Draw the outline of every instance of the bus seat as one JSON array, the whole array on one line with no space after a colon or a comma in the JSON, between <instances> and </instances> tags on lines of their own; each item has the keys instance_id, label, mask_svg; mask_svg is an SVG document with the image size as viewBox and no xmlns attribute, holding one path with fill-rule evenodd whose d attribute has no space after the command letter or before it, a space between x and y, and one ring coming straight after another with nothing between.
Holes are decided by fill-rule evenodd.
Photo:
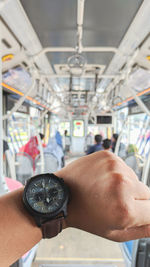
<instances>
[{"instance_id":1,"label":"bus seat","mask_svg":"<svg viewBox=\"0 0 150 267\"><path fill-rule=\"evenodd\" d=\"M129 167L133 169L137 176L138 176L139 180L141 180L142 170L141 166L140 168L137 161L136 154L132 153L131 153L127 155L124 160L125 162Z\"/></svg>"},{"instance_id":2,"label":"bus seat","mask_svg":"<svg viewBox=\"0 0 150 267\"><path fill-rule=\"evenodd\" d=\"M150 266L150 238L144 238L138 240L130 241L122 243L121 248L124 258L126 267L146 267Z\"/></svg>"},{"instance_id":3,"label":"bus seat","mask_svg":"<svg viewBox=\"0 0 150 267\"><path fill-rule=\"evenodd\" d=\"M23 184L25 184L26 180L32 176L33 176L33 162L32 158L26 153L24 152L20 152L16 154L16 176L17 180L21 182Z\"/></svg>"},{"instance_id":4,"label":"bus seat","mask_svg":"<svg viewBox=\"0 0 150 267\"><path fill-rule=\"evenodd\" d=\"M125 264L126 267L131 267L132 257L133 245L134 241L130 241L122 243L121 248L123 256L124 256Z\"/></svg>"},{"instance_id":5,"label":"bus seat","mask_svg":"<svg viewBox=\"0 0 150 267\"><path fill-rule=\"evenodd\" d=\"M58 170L58 161L56 157L52 154L48 153L44 153L44 173L52 173ZM40 174L41 172L40 156L39 155L35 161L35 174Z\"/></svg>"},{"instance_id":6,"label":"bus seat","mask_svg":"<svg viewBox=\"0 0 150 267\"><path fill-rule=\"evenodd\" d=\"M58 161L56 157L54 155L45 153L44 156L45 166L44 171L45 169L45 173L50 172L48 173L52 173L58 170Z\"/></svg>"}]
</instances>

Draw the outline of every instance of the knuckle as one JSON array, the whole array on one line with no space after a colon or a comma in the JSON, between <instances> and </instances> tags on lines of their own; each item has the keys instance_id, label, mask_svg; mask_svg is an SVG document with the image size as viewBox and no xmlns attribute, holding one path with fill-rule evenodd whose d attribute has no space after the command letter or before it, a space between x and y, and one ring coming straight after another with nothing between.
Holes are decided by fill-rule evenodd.
<instances>
[{"instance_id":1,"label":"knuckle","mask_svg":"<svg viewBox=\"0 0 150 267\"><path fill-rule=\"evenodd\" d=\"M113 158L113 156L114 156L112 152L104 150L99 152L102 154L104 154L102 155L106 158Z\"/></svg>"},{"instance_id":2,"label":"knuckle","mask_svg":"<svg viewBox=\"0 0 150 267\"><path fill-rule=\"evenodd\" d=\"M126 189L126 185L125 187L126 182L122 174L114 172L112 172L110 177L109 178L109 186L108 190L113 194L114 199L116 199L116 201L120 201L123 197L125 193Z\"/></svg>"},{"instance_id":3,"label":"knuckle","mask_svg":"<svg viewBox=\"0 0 150 267\"><path fill-rule=\"evenodd\" d=\"M107 162L108 168L110 171L115 169L117 167L117 163L115 159L110 158Z\"/></svg>"},{"instance_id":4,"label":"knuckle","mask_svg":"<svg viewBox=\"0 0 150 267\"><path fill-rule=\"evenodd\" d=\"M134 220L134 210L132 198L130 195L130 189L129 187L131 186L130 181L123 176L123 174L119 173L112 173L112 178L111 189L113 194L115 206L116 216L116 224L118 227L118 229L124 229L127 227L131 226Z\"/></svg>"},{"instance_id":5,"label":"knuckle","mask_svg":"<svg viewBox=\"0 0 150 267\"><path fill-rule=\"evenodd\" d=\"M112 180L115 186L117 192L120 192L121 195L123 192L127 192L127 189L129 192L130 188L132 188L132 181L131 181L126 177L125 177L123 173L116 172L112 172Z\"/></svg>"},{"instance_id":6,"label":"knuckle","mask_svg":"<svg viewBox=\"0 0 150 267\"><path fill-rule=\"evenodd\" d=\"M123 186L126 181L123 175L123 174L117 172L113 172L111 173L112 181L116 188L117 187L118 188L123 187Z\"/></svg>"},{"instance_id":7,"label":"knuckle","mask_svg":"<svg viewBox=\"0 0 150 267\"><path fill-rule=\"evenodd\" d=\"M118 203L117 208L118 214L117 218L119 229L125 229L132 226L134 219L134 210L131 203L128 201L120 201L120 203Z\"/></svg>"}]
</instances>

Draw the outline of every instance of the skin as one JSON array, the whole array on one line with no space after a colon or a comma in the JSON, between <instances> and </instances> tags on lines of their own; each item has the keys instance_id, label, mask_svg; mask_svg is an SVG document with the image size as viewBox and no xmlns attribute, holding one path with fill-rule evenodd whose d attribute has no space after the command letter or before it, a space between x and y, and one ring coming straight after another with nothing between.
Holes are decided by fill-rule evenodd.
<instances>
[{"instance_id":1,"label":"skin","mask_svg":"<svg viewBox=\"0 0 150 267\"><path fill-rule=\"evenodd\" d=\"M81 158L56 173L56 175L63 178L70 188L71 194L71 198L68 207L68 215L64 224L63 228L73 227L116 241L123 241L146 237L150 237L150 192L149 188L140 182L133 171L119 158L112 153L107 151L101 151ZM7 267L15 261L38 242L42 239L41 229L37 227L33 219L25 210L22 203L22 195L23 189L19 189L0 198L0 208L2 216L0 223L0 258L1 266Z\"/></svg>"}]
</instances>

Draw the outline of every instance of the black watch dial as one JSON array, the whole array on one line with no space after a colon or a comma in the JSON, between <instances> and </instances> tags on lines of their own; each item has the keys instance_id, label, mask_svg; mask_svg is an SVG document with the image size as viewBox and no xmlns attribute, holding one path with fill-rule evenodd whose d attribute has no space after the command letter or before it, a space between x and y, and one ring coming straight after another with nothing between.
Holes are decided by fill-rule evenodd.
<instances>
[{"instance_id":1,"label":"black watch dial","mask_svg":"<svg viewBox=\"0 0 150 267\"><path fill-rule=\"evenodd\" d=\"M28 203L29 206L34 210L40 213L46 214L50 214L55 212L61 208L65 200L65 191L63 186L59 179L48 174L36 176L30 180L31 181L27 184L26 195L26 199Z\"/></svg>"}]
</instances>

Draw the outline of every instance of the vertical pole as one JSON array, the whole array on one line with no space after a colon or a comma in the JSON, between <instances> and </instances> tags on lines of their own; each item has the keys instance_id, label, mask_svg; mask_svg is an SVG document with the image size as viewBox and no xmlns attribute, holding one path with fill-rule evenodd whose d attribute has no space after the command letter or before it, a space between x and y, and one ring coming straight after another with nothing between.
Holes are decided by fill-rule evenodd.
<instances>
[{"instance_id":1,"label":"vertical pole","mask_svg":"<svg viewBox=\"0 0 150 267\"><path fill-rule=\"evenodd\" d=\"M2 122L2 108L3 110L2 101L2 84L1 86L2 78L2 74L1 76L2 70L2 64L1 59L2 57L0 52L0 190L0 192L2 187L1 184L3 173L3 143L2 139L3 137ZM1 40L0 42L0 50L1 52ZM0 31L1 33L1 28Z\"/></svg>"},{"instance_id":2,"label":"vertical pole","mask_svg":"<svg viewBox=\"0 0 150 267\"><path fill-rule=\"evenodd\" d=\"M1 47L1 39L0 42L0 195L4 194L4 193L8 192L8 188L6 184L5 179L3 175L3 122L2 118L3 110L3 100L2 85L1 86L2 78L2 64L1 57L2 59L1 50L2 52ZM0 30L0 37L1 35L1 28Z\"/></svg>"}]
</instances>

